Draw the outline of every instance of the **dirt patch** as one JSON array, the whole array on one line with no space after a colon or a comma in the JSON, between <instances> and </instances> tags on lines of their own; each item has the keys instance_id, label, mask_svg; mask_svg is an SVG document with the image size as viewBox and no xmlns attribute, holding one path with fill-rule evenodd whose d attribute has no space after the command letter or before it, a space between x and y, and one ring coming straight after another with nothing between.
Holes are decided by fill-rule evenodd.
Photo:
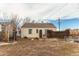
<instances>
[{"instance_id":1,"label":"dirt patch","mask_svg":"<svg viewBox=\"0 0 79 59\"><path fill-rule=\"evenodd\" d=\"M68 55L74 55L78 54L79 56L79 51L76 52L77 49L78 51L79 47L79 43L75 44L74 42L72 43L67 42L63 41L53 40L54 39L50 40L35 40L21 39L23 40L19 40L18 39L17 44L12 45L2 46L0 48L0 55L4 55L15 56L28 56L26 55L33 56L55 56Z\"/></svg>"}]
</instances>

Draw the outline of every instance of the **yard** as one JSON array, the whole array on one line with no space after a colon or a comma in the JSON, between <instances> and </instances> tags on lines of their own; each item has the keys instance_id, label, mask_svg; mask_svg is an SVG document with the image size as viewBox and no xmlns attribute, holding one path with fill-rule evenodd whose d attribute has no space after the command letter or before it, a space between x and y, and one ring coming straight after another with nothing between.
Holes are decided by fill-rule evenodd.
<instances>
[{"instance_id":1,"label":"yard","mask_svg":"<svg viewBox=\"0 0 79 59\"><path fill-rule=\"evenodd\" d=\"M21 39L23 40L18 40L16 44L12 44L0 46L0 55L5 56L5 55L12 56L56 56L69 55L79 55L79 43L73 42L67 42L60 40L56 39L55 41L55 39L47 40L33 40Z\"/></svg>"}]
</instances>

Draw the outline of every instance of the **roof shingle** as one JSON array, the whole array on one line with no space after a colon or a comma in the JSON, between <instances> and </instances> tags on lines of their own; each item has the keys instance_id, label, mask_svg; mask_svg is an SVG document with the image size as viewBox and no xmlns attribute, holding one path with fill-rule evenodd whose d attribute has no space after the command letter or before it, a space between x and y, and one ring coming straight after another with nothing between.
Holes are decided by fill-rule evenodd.
<instances>
[{"instance_id":1,"label":"roof shingle","mask_svg":"<svg viewBox=\"0 0 79 59\"><path fill-rule=\"evenodd\" d=\"M22 27L29 28L56 28L53 24L49 23L26 23L21 27L24 28Z\"/></svg>"}]
</instances>

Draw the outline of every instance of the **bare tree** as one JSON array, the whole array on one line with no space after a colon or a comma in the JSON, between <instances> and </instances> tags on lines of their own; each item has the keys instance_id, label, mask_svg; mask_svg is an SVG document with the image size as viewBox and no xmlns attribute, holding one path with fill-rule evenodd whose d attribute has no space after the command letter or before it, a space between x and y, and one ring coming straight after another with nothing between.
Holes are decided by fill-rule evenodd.
<instances>
[{"instance_id":1,"label":"bare tree","mask_svg":"<svg viewBox=\"0 0 79 59\"><path fill-rule=\"evenodd\" d=\"M13 36L14 42L16 40L16 36L17 30L17 26L16 21L17 23L17 17L19 16L15 15L12 15L11 24L13 27Z\"/></svg>"}]
</instances>

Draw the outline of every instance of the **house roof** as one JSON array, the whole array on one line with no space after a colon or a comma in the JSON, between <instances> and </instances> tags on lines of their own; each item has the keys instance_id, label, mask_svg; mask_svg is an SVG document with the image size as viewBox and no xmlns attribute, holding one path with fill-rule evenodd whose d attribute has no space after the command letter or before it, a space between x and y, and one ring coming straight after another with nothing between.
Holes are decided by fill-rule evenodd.
<instances>
[{"instance_id":1,"label":"house roof","mask_svg":"<svg viewBox=\"0 0 79 59\"><path fill-rule=\"evenodd\" d=\"M49 23L26 23L21 27L24 28L56 28L53 24Z\"/></svg>"},{"instance_id":2,"label":"house roof","mask_svg":"<svg viewBox=\"0 0 79 59\"><path fill-rule=\"evenodd\" d=\"M0 25L7 25L12 24L12 21L0 21Z\"/></svg>"}]
</instances>

